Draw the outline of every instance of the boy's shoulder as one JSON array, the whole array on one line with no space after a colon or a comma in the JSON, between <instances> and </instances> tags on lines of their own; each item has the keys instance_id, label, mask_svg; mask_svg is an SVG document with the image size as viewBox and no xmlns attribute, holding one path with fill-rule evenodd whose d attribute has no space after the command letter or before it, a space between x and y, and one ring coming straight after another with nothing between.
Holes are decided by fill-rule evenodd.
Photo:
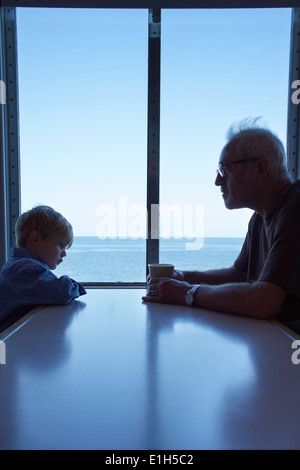
<instances>
[{"instance_id":1,"label":"boy's shoulder","mask_svg":"<svg viewBox=\"0 0 300 470\"><path fill-rule=\"evenodd\" d=\"M14 276L18 276L20 277L28 275L28 271L32 272L35 271L48 271L49 269L46 265L37 260L27 249L23 248L13 248L9 259L4 265L1 271L1 277Z\"/></svg>"}]
</instances>

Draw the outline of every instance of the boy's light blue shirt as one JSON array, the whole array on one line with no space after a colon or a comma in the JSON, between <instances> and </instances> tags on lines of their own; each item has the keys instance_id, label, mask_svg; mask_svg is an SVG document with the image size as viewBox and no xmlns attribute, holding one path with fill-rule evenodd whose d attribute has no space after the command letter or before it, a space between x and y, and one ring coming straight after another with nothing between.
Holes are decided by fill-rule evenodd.
<instances>
[{"instance_id":1,"label":"boy's light blue shirt","mask_svg":"<svg viewBox=\"0 0 300 470\"><path fill-rule=\"evenodd\" d=\"M71 302L76 298L87 293L81 284L66 276L58 277L51 271L47 265L37 260L29 251L24 248L13 248L11 251L11 257L4 265L0 273L0 323L8 318L19 310L23 315L36 306L41 305L54 305L67 304Z\"/></svg>"}]
</instances>

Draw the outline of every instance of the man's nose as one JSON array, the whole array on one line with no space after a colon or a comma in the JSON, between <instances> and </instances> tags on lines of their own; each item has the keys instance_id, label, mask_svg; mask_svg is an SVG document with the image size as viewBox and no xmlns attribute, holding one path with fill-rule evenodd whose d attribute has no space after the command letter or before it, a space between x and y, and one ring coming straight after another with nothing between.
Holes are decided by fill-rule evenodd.
<instances>
[{"instance_id":1,"label":"man's nose","mask_svg":"<svg viewBox=\"0 0 300 470\"><path fill-rule=\"evenodd\" d=\"M222 186L224 183L224 179L220 174L218 171L217 174L215 181L215 185L218 186Z\"/></svg>"},{"instance_id":2,"label":"man's nose","mask_svg":"<svg viewBox=\"0 0 300 470\"><path fill-rule=\"evenodd\" d=\"M66 251L64 248L61 253L61 256L64 257L66 256Z\"/></svg>"}]
</instances>

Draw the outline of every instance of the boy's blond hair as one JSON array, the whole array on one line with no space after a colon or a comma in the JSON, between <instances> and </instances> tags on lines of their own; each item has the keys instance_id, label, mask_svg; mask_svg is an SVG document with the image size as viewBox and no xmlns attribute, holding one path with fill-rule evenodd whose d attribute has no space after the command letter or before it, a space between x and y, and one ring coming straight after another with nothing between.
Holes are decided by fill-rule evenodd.
<instances>
[{"instance_id":1,"label":"boy's blond hair","mask_svg":"<svg viewBox=\"0 0 300 470\"><path fill-rule=\"evenodd\" d=\"M71 224L59 213L50 207L43 205L39 205L20 215L16 223L15 231L17 247L25 248L29 239L30 235L33 231L38 231L43 239L50 238L59 237L63 245L68 248L73 244L73 230Z\"/></svg>"}]
</instances>

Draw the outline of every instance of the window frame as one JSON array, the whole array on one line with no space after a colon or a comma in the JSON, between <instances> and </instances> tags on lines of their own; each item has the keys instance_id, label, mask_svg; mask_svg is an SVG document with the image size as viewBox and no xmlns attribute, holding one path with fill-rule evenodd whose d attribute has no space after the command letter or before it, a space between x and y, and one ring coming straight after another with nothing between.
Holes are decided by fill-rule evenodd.
<instances>
[{"instance_id":1,"label":"window frame","mask_svg":"<svg viewBox=\"0 0 300 470\"><path fill-rule=\"evenodd\" d=\"M0 8L0 30L1 48L0 79L6 86L6 104L1 104L0 121L0 129L2 140L0 147L0 238L5 241L0 248L0 269L8 257L10 249L15 245L15 237L14 228L16 220L20 212L20 167L19 144L18 89L16 28L16 8L29 7L78 8L148 8L148 86L147 175L147 201L148 221L146 247L146 275L148 263L159 262L159 237L158 233L159 219L159 213L150 209L159 206L160 111L160 53L161 9L166 8L258 8L273 8L280 7L293 8L292 15L291 36L287 128L287 154L289 171L294 180L300 178L300 122L299 107L292 102L292 83L300 78L300 12L299 1L256 1L227 0L226 5L216 0L189 1L177 0L161 1L156 9L156 2L151 2L151 9L148 1L109 0L87 1L78 0L50 1L2 0ZM84 283L88 286L95 287L103 285L144 287L145 283L98 283Z\"/></svg>"}]
</instances>

